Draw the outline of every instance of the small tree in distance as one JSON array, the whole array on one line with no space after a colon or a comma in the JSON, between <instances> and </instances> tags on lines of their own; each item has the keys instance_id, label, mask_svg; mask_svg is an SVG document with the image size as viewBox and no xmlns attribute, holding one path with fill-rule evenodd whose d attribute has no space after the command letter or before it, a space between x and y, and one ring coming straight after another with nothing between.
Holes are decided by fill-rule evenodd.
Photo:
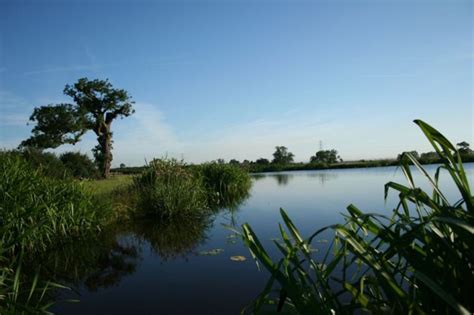
<instances>
[{"instance_id":1,"label":"small tree in distance","mask_svg":"<svg viewBox=\"0 0 474 315\"><path fill-rule=\"evenodd\" d=\"M470 148L470 144L464 141L463 142L457 143L457 145L458 149L461 154L469 154L473 152Z\"/></svg>"},{"instance_id":2,"label":"small tree in distance","mask_svg":"<svg viewBox=\"0 0 474 315\"><path fill-rule=\"evenodd\" d=\"M277 164L286 164L291 163L293 162L294 154L288 151L288 149L284 146L277 146L275 147L275 151L273 154L274 159L273 159L272 163Z\"/></svg>"},{"instance_id":3,"label":"small tree in distance","mask_svg":"<svg viewBox=\"0 0 474 315\"><path fill-rule=\"evenodd\" d=\"M81 77L74 85L65 85L64 94L73 98L75 104L60 104L43 106L35 108L29 120L37 123L32 131L33 135L21 143L20 147L55 148L63 144L76 144L87 131L92 130L97 136L98 145L93 150L96 163L103 178L109 177L112 158L112 138L111 123L118 117L127 117L135 112L132 107L133 102L127 92L122 89L116 89L106 80L90 80Z\"/></svg>"},{"instance_id":4,"label":"small tree in distance","mask_svg":"<svg viewBox=\"0 0 474 315\"><path fill-rule=\"evenodd\" d=\"M331 149L333 150L322 150L318 151L315 155L310 157L310 163L330 163L328 164L336 163L341 160L342 162L342 160L338 154L337 150Z\"/></svg>"},{"instance_id":5,"label":"small tree in distance","mask_svg":"<svg viewBox=\"0 0 474 315\"><path fill-rule=\"evenodd\" d=\"M266 165L270 164L269 160L265 158L260 158L255 161L255 163L259 165Z\"/></svg>"},{"instance_id":6,"label":"small tree in distance","mask_svg":"<svg viewBox=\"0 0 474 315\"><path fill-rule=\"evenodd\" d=\"M238 165L241 163L239 161L235 159L231 159L229 162L229 164L234 165Z\"/></svg>"}]
</instances>

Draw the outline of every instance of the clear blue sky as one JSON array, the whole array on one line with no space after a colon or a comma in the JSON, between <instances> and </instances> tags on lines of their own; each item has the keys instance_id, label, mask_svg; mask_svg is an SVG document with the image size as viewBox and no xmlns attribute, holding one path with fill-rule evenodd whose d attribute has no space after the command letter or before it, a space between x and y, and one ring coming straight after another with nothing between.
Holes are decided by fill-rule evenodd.
<instances>
[{"instance_id":1,"label":"clear blue sky","mask_svg":"<svg viewBox=\"0 0 474 315\"><path fill-rule=\"evenodd\" d=\"M261 157L270 158L275 145L286 145L299 161L308 160L322 141L324 148L337 148L344 159L391 157L404 150L429 150L428 145L411 120L420 118L436 126L454 141L473 141L473 1L230 1L0 1L0 147L12 148L29 135L31 127L26 122L34 107L69 100L62 93L65 84L75 82L79 77L108 78L117 87L128 90L136 102L136 115L114 123L114 164L140 165L147 159L169 155L195 162L220 158L255 159ZM58 151L74 149L88 152L95 144L94 135L88 134L82 143L73 147L63 147Z\"/></svg>"}]
</instances>

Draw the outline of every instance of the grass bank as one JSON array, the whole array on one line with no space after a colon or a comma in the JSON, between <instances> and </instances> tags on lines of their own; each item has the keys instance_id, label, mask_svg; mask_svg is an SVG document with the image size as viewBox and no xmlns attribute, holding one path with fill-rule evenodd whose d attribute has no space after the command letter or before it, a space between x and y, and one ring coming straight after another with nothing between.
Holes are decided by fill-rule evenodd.
<instances>
[{"instance_id":1,"label":"grass bank","mask_svg":"<svg viewBox=\"0 0 474 315\"><path fill-rule=\"evenodd\" d=\"M101 228L107 224L111 209L106 203L99 203L78 181L71 178L58 179L47 176L18 154L10 152L0 152L0 285L0 314L25 314L45 312L50 305L46 292L50 289L61 287L56 284L39 278L38 274L24 273L22 269L22 262L25 257L31 258L50 249L60 247L74 239L96 234Z\"/></svg>"}]
</instances>

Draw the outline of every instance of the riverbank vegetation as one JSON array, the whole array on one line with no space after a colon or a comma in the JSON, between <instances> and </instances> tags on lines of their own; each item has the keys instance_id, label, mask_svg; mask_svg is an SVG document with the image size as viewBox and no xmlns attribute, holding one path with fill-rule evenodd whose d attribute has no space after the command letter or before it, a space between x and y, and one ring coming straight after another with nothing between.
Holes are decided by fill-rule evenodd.
<instances>
[{"instance_id":1,"label":"riverbank vegetation","mask_svg":"<svg viewBox=\"0 0 474 315\"><path fill-rule=\"evenodd\" d=\"M305 239L284 211L280 210L286 230L280 225L282 243L274 241L283 256L279 261L273 261L248 223L242 226L242 238L254 257L271 275L265 288L248 310L253 313L263 313L276 306L278 311L302 314L332 314L361 312L382 313L454 313L469 314L474 311L474 304L470 294L474 276L472 261L474 246L474 199L464 170L460 152L439 132L424 122L417 120L417 124L442 160L442 165L438 167L434 178L428 174L413 154L405 153L400 160L401 168L407 179L408 185L390 182L385 185L385 197L393 191L398 194L399 200L391 216L363 212L354 205L348 206L344 224L335 224L321 229ZM315 260L310 246L326 230L332 230L336 235L323 259ZM454 202L447 199L438 184L442 175L447 175L458 190L461 199ZM425 192L414 182L410 164L414 164L432 186L432 192Z\"/></svg>"},{"instance_id":2,"label":"riverbank vegetation","mask_svg":"<svg viewBox=\"0 0 474 315\"><path fill-rule=\"evenodd\" d=\"M23 260L28 259L50 248L61 246L73 239L77 239L89 234L97 233L106 222L111 209L106 204L97 202L77 181L67 177L60 179L46 176L43 168L36 168L16 152L0 152L0 224L0 300L0 314L26 314L46 311L50 304L46 294L48 290L60 287L47 279L38 278L38 274L24 273L22 267Z\"/></svg>"},{"instance_id":3,"label":"riverbank vegetation","mask_svg":"<svg viewBox=\"0 0 474 315\"><path fill-rule=\"evenodd\" d=\"M83 170L83 156L74 154L61 155L62 159L53 154L29 150L0 152L0 233L0 286L0 314L25 314L46 312L54 299L49 291L64 287L54 282L56 278L33 267L38 257L46 257L50 252L60 248L66 248L67 244L98 237L97 242L101 242L100 235L118 222L135 225L143 223L143 219L157 226L155 230L161 237L153 237L154 245L160 253L165 253L171 257L183 249L192 250L196 243L195 238L199 235L202 240L205 227L210 224L210 219L217 209L235 205L235 201L247 196L251 181L248 173L238 167L211 164L198 167L190 167L177 160L153 160L139 176L113 176L103 180L77 178L71 168ZM182 229L193 230L195 234L181 233ZM183 234L179 239L171 231ZM171 238L176 238L175 242L168 244ZM64 161L76 161L76 163L64 163ZM52 172L60 168L61 172Z\"/></svg>"}]
</instances>

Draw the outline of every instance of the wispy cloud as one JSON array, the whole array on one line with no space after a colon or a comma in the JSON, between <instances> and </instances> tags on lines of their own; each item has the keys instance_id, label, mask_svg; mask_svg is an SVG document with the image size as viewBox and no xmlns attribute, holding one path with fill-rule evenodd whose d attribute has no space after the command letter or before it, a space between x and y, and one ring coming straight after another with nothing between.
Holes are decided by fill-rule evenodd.
<instances>
[{"instance_id":1,"label":"wispy cloud","mask_svg":"<svg viewBox=\"0 0 474 315\"><path fill-rule=\"evenodd\" d=\"M28 102L24 99L6 91L0 91L0 126L25 126L28 121L29 117L31 113L31 109L28 105Z\"/></svg>"},{"instance_id":2,"label":"wispy cloud","mask_svg":"<svg viewBox=\"0 0 474 315\"><path fill-rule=\"evenodd\" d=\"M400 78L415 77L419 76L419 74L411 73L376 73L372 74L366 74L360 75L360 77L367 78Z\"/></svg>"},{"instance_id":3,"label":"wispy cloud","mask_svg":"<svg viewBox=\"0 0 474 315\"><path fill-rule=\"evenodd\" d=\"M111 66L115 66L113 65L73 65L69 66L47 67L26 72L22 73L26 76L41 74L53 73L60 72L69 72L86 71L95 70L106 67Z\"/></svg>"},{"instance_id":4,"label":"wispy cloud","mask_svg":"<svg viewBox=\"0 0 474 315\"><path fill-rule=\"evenodd\" d=\"M14 113L5 113L7 114L2 114L0 117L0 126L5 127L19 126L23 126L27 125L29 116L25 116L24 114Z\"/></svg>"},{"instance_id":5,"label":"wispy cloud","mask_svg":"<svg viewBox=\"0 0 474 315\"><path fill-rule=\"evenodd\" d=\"M115 138L114 149L115 155L122 160L115 163L125 162L135 164L143 164L145 160L149 160L155 157L160 157L167 154L171 157L179 157L181 143L177 137L172 127L166 120L164 115L157 105L146 103L137 102L134 106L136 113L122 121L117 121L115 128L117 137Z\"/></svg>"},{"instance_id":6,"label":"wispy cloud","mask_svg":"<svg viewBox=\"0 0 474 315\"><path fill-rule=\"evenodd\" d=\"M115 68L128 66L135 67L156 67L176 65L189 64L189 62L175 61L169 60L171 61L156 61L137 63L126 63L104 64L82 64L78 65L58 66L49 66L29 71L24 72L23 75L28 76L53 73L68 72L94 71L108 68Z\"/></svg>"}]
</instances>

